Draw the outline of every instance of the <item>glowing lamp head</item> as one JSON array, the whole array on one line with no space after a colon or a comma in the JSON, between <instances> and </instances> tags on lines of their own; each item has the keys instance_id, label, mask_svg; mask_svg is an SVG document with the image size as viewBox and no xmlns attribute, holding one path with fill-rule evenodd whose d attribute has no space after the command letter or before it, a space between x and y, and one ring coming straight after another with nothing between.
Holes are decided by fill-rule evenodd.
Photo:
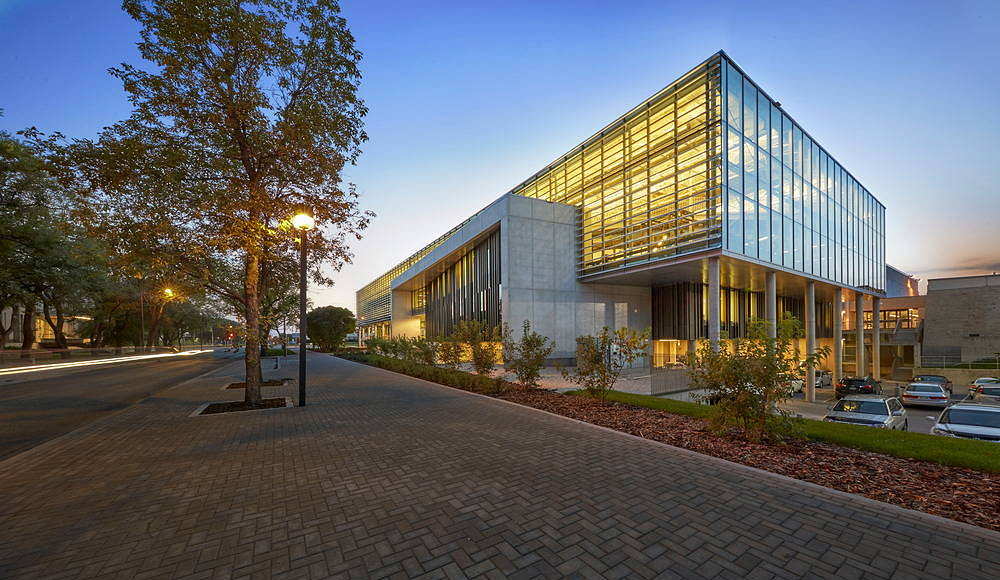
<instances>
[{"instance_id":1,"label":"glowing lamp head","mask_svg":"<svg viewBox=\"0 0 1000 580\"><path fill-rule=\"evenodd\" d=\"M315 222L314 218L310 215L306 213L299 213L291 218L291 224L296 229L305 231L313 229Z\"/></svg>"},{"instance_id":2,"label":"glowing lamp head","mask_svg":"<svg viewBox=\"0 0 1000 580\"><path fill-rule=\"evenodd\" d=\"M170 288L164 288L163 293L167 298L171 298L175 295L174 291Z\"/></svg>"}]
</instances>

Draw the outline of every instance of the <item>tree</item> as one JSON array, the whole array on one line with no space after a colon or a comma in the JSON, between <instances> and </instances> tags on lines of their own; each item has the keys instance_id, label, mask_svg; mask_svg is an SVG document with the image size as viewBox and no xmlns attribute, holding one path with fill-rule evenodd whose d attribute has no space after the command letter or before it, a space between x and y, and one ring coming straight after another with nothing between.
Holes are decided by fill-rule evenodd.
<instances>
[{"instance_id":1,"label":"tree","mask_svg":"<svg viewBox=\"0 0 1000 580\"><path fill-rule=\"evenodd\" d=\"M131 117L105 129L97 141L77 140L65 146L60 135L33 137L48 148L53 162L86 180L88 222L132 259L155 261L225 300L243 320L246 331L246 401L251 407L260 403L260 356L263 272L293 272L300 234L289 227L287 218L303 209L311 211L320 227L308 234L312 279L319 284L333 283L320 270L320 264L337 270L351 258L346 238L359 236L373 214L359 210L354 188L342 186L341 170L356 160L365 137L361 124L367 109L357 97L360 53L335 0L124 0L123 9L141 25L140 55L149 65L144 69L125 63L110 72L122 82L134 109Z\"/></svg>"},{"instance_id":2,"label":"tree","mask_svg":"<svg viewBox=\"0 0 1000 580\"><path fill-rule=\"evenodd\" d=\"M20 305L24 314L22 350L28 351L34 341L34 323L37 306L41 304L43 319L52 329L58 347L64 349L68 346L64 330L68 309L83 310L87 294L95 285L103 284L105 264L98 244L76 225L72 217L73 192L53 177L50 166L40 154L36 144L25 142L0 131L0 271L4 273L0 287L0 308ZM9 329L0 329L0 343L4 342Z\"/></svg>"},{"instance_id":3,"label":"tree","mask_svg":"<svg viewBox=\"0 0 1000 580\"><path fill-rule=\"evenodd\" d=\"M327 351L337 350L342 345L345 338L348 333L354 332L356 325L354 314L348 309L335 306L324 306L310 311L307 315L307 333L310 340L320 346L322 350Z\"/></svg>"},{"instance_id":4,"label":"tree","mask_svg":"<svg viewBox=\"0 0 1000 580\"><path fill-rule=\"evenodd\" d=\"M576 366L572 371L563 369L563 377L580 386L588 395L604 399L609 391L613 389L623 369L631 365L640 358L646 355L649 343L650 329L638 331L625 327L614 330L604 327L597 336L588 335L577 337Z\"/></svg>"},{"instance_id":5,"label":"tree","mask_svg":"<svg viewBox=\"0 0 1000 580\"><path fill-rule=\"evenodd\" d=\"M551 354L555 346L553 342L547 338L532 330L530 322L525 320L522 326L522 333L520 339L514 339L508 326L504 325L503 336L503 354L505 370L513 373L521 385L528 387L538 387L541 370L547 357Z\"/></svg>"},{"instance_id":6,"label":"tree","mask_svg":"<svg viewBox=\"0 0 1000 580\"><path fill-rule=\"evenodd\" d=\"M759 319L750 320L747 338L732 339L728 348L714 351L709 344L703 345L694 358L691 373L692 385L707 391L703 398L714 405L711 420L713 427L720 431L734 430L738 435L751 441L780 440L794 432L794 426L788 414L779 408L780 403L791 396L791 380L801 377L805 364L817 364L830 350L824 346L800 361L796 340L801 334L802 325L797 318L787 313L778 323L777 338L767 336L767 322Z\"/></svg>"}]
</instances>

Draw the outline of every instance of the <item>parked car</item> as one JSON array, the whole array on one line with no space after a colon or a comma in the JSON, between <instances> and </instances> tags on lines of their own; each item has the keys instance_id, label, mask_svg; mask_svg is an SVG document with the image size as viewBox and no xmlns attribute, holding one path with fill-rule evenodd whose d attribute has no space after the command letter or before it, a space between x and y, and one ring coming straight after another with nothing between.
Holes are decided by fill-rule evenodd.
<instances>
[{"instance_id":1,"label":"parked car","mask_svg":"<svg viewBox=\"0 0 1000 580\"><path fill-rule=\"evenodd\" d=\"M1000 379L993 377L981 377L974 380L972 384L969 387L969 396L972 396L975 391L977 390L980 385L993 384L1000 384Z\"/></svg>"},{"instance_id":2,"label":"parked car","mask_svg":"<svg viewBox=\"0 0 1000 580\"><path fill-rule=\"evenodd\" d=\"M940 375L934 375L925 374L914 376L910 383L936 384L940 384L946 388L949 392L953 392L954 385L951 380L944 376Z\"/></svg>"},{"instance_id":3,"label":"parked car","mask_svg":"<svg viewBox=\"0 0 1000 580\"><path fill-rule=\"evenodd\" d=\"M989 404L976 402L962 402L950 406L942 412L931 431L935 435L977 439L995 442L1000 442L1000 405Z\"/></svg>"},{"instance_id":4,"label":"parked car","mask_svg":"<svg viewBox=\"0 0 1000 580\"><path fill-rule=\"evenodd\" d=\"M979 385L969 398L973 401L978 402L987 403L1000 404L1000 382L996 383L984 383Z\"/></svg>"},{"instance_id":5,"label":"parked car","mask_svg":"<svg viewBox=\"0 0 1000 580\"><path fill-rule=\"evenodd\" d=\"M816 388L827 388L832 387L832 374L830 371L820 370L816 370L816 380L815 384Z\"/></svg>"},{"instance_id":6,"label":"parked car","mask_svg":"<svg viewBox=\"0 0 1000 580\"><path fill-rule=\"evenodd\" d=\"M880 395L847 395L835 404L824 418L824 421L831 422L849 423L880 428L907 431L909 426L906 411L897 398Z\"/></svg>"},{"instance_id":7,"label":"parked car","mask_svg":"<svg viewBox=\"0 0 1000 580\"><path fill-rule=\"evenodd\" d=\"M910 383L906 388L902 395L902 401L904 405L920 405L946 407L950 401L950 392L942 385L938 383Z\"/></svg>"},{"instance_id":8,"label":"parked car","mask_svg":"<svg viewBox=\"0 0 1000 580\"><path fill-rule=\"evenodd\" d=\"M838 399L850 394L882 394L881 384L870 377L845 377L836 385L836 395Z\"/></svg>"}]
</instances>

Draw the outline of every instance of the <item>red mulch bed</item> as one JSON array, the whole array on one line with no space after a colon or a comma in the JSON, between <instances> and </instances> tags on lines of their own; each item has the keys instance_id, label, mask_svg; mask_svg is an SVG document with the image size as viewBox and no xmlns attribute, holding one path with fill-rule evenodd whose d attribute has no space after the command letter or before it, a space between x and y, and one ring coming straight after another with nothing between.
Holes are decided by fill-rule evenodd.
<instances>
[{"instance_id":1,"label":"red mulch bed","mask_svg":"<svg viewBox=\"0 0 1000 580\"><path fill-rule=\"evenodd\" d=\"M940 465L932 462L900 458L812 441L800 441L779 445L757 444L716 434L709 430L705 420L619 403L600 401L581 396L567 396L541 390L512 390L499 397L505 400L735 462L896 505L995 530L1000 531L1000 474Z\"/></svg>"},{"instance_id":2,"label":"red mulch bed","mask_svg":"<svg viewBox=\"0 0 1000 580\"><path fill-rule=\"evenodd\" d=\"M272 398L262 399L260 404L251 406L243 401L213 403L207 406L201 413L201 415L217 414L222 413L250 411L257 410L286 407L286 399L282 397L277 398Z\"/></svg>"}]
</instances>

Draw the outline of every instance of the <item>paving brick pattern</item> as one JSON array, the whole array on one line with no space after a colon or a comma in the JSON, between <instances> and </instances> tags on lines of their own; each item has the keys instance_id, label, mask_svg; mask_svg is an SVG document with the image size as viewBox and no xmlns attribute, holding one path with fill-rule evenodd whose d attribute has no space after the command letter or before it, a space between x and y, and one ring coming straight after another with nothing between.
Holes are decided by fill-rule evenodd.
<instances>
[{"instance_id":1,"label":"paving brick pattern","mask_svg":"<svg viewBox=\"0 0 1000 580\"><path fill-rule=\"evenodd\" d=\"M240 397L239 392L219 390L236 366L175 387L124 411L0 463L0 578L405 578L658 577L669 578L1000 578L1000 534L848 495L498 401L480 397L322 355L313 355L310 406L239 414L187 417L202 402ZM274 395L294 395L294 386L269 389ZM295 366L276 371L276 376L295 376Z\"/></svg>"}]
</instances>

